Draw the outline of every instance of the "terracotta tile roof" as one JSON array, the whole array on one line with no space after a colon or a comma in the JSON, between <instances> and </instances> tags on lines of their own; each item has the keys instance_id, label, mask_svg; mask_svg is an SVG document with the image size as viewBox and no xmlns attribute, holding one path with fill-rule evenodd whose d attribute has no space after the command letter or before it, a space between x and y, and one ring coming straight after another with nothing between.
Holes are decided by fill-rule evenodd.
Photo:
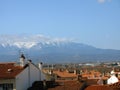
<instances>
[{"instance_id":1,"label":"terracotta tile roof","mask_svg":"<svg viewBox=\"0 0 120 90\"><path fill-rule=\"evenodd\" d=\"M114 90L112 89L106 85L90 85L92 86L88 86L85 90Z\"/></svg>"},{"instance_id":2,"label":"terracotta tile roof","mask_svg":"<svg viewBox=\"0 0 120 90\"><path fill-rule=\"evenodd\" d=\"M88 72L90 73L84 73L83 72L82 77L87 77L92 79L93 78L100 78L98 77L102 74L100 72L92 71Z\"/></svg>"},{"instance_id":3,"label":"terracotta tile roof","mask_svg":"<svg viewBox=\"0 0 120 90\"><path fill-rule=\"evenodd\" d=\"M108 85L92 85L88 86L85 90L120 90L120 81L114 84Z\"/></svg>"},{"instance_id":4,"label":"terracotta tile roof","mask_svg":"<svg viewBox=\"0 0 120 90\"><path fill-rule=\"evenodd\" d=\"M8 79L15 78L15 76L19 74L24 68L23 68L20 66L16 66L15 63L0 63L0 79Z\"/></svg>"},{"instance_id":5,"label":"terracotta tile roof","mask_svg":"<svg viewBox=\"0 0 120 90\"><path fill-rule=\"evenodd\" d=\"M61 71L53 71L53 73L54 73L61 77L65 78L69 77L67 78L73 77L77 77L77 75L73 73L70 73L65 71L59 72Z\"/></svg>"},{"instance_id":6,"label":"terracotta tile roof","mask_svg":"<svg viewBox=\"0 0 120 90\"><path fill-rule=\"evenodd\" d=\"M81 90L81 88L83 85L83 83L78 82L80 81L72 80L67 80L63 81L65 80L61 80L56 82L60 84L60 85L53 88L49 88L48 90Z\"/></svg>"},{"instance_id":7,"label":"terracotta tile roof","mask_svg":"<svg viewBox=\"0 0 120 90\"><path fill-rule=\"evenodd\" d=\"M111 84L108 86L114 89L117 88L120 90L120 80L119 82L112 84Z\"/></svg>"}]
</instances>

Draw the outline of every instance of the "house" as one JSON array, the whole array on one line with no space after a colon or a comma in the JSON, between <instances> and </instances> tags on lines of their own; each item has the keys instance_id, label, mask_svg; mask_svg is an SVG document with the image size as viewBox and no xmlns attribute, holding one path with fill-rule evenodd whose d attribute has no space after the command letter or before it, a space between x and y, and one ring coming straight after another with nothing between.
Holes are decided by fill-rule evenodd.
<instances>
[{"instance_id":1,"label":"house","mask_svg":"<svg viewBox=\"0 0 120 90\"><path fill-rule=\"evenodd\" d=\"M32 86L32 83L39 80L40 81L45 79L45 78L40 68L39 68L29 60L27 63L25 59L25 56L22 54L20 58L20 62L19 64L13 63L0 63L0 90L27 90L28 87Z\"/></svg>"},{"instance_id":2,"label":"house","mask_svg":"<svg viewBox=\"0 0 120 90\"><path fill-rule=\"evenodd\" d=\"M67 70L59 71L61 70L54 70L53 73L57 75L57 79L70 80L74 80L75 79L76 81L78 74L77 76L76 71L75 69L72 73Z\"/></svg>"},{"instance_id":3,"label":"house","mask_svg":"<svg viewBox=\"0 0 120 90\"><path fill-rule=\"evenodd\" d=\"M58 86L56 86L53 88L48 88L48 90L84 90L84 88L86 88L85 84L80 82L76 80L57 80L56 83L58 83Z\"/></svg>"}]
</instances>

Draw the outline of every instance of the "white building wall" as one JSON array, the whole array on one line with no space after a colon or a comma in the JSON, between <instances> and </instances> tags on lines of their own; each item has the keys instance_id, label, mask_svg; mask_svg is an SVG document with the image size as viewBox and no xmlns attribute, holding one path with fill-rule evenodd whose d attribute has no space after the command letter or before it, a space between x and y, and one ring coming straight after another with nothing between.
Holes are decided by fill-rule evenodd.
<instances>
[{"instance_id":1,"label":"white building wall","mask_svg":"<svg viewBox=\"0 0 120 90\"><path fill-rule=\"evenodd\" d=\"M41 81L46 80L45 74L41 71L40 75L41 77Z\"/></svg>"},{"instance_id":2,"label":"white building wall","mask_svg":"<svg viewBox=\"0 0 120 90\"><path fill-rule=\"evenodd\" d=\"M43 74L42 69L42 63L39 63L38 65L40 72L40 80L42 81L46 79L45 76L45 74Z\"/></svg>"},{"instance_id":3,"label":"white building wall","mask_svg":"<svg viewBox=\"0 0 120 90\"><path fill-rule=\"evenodd\" d=\"M32 86L32 83L36 81L40 81L40 72L38 68L32 64L30 64L30 69L29 67L30 71L29 74L30 72L30 86Z\"/></svg>"},{"instance_id":4,"label":"white building wall","mask_svg":"<svg viewBox=\"0 0 120 90\"><path fill-rule=\"evenodd\" d=\"M31 81L30 85L33 85L31 84L35 81L41 81L45 79L45 76L41 70L37 67L32 64L30 64L30 83Z\"/></svg>"},{"instance_id":5,"label":"white building wall","mask_svg":"<svg viewBox=\"0 0 120 90\"><path fill-rule=\"evenodd\" d=\"M27 90L27 88L31 87L33 83L33 82L43 80L45 79L45 77L43 73L42 74L39 68L38 68L34 65L30 63L29 62L29 66L25 69L18 75L16 77L16 90Z\"/></svg>"},{"instance_id":6,"label":"white building wall","mask_svg":"<svg viewBox=\"0 0 120 90\"><path fill-rule=\"evenodd\" d=\"M28 86L29 88L29 84L28 71L28 66L27 68L23 70L20 74L16 76L16 90L27 90Z\"/></svg>"}]
</instances>

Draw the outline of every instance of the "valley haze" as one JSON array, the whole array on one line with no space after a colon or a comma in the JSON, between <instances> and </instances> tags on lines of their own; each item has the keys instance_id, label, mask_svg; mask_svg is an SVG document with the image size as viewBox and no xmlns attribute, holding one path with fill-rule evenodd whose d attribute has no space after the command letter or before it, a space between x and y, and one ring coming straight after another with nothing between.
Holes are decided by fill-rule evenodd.
<instances>
[{"instance_id":1,"label":"valley haze","mask_svg":"<svg viewBox=\"0 0 120 90\"><path fill-rule=\"evenodd\" d=\"M34 61L34 62L38 62L42 61L46 63L65 63L90 62L96 62L101 61L99 62L115 61L119 61L120 59L120 50L109 49L105 49L97 48L93 46L77 42L71 39L70 40L65 38L53 38L47 37L43 35L38 34L36 35L0 35L0 61L3 62L13 61L17 62L21 53L24 53L27 59L30 59Z\"/></svg>"}]
</instances>

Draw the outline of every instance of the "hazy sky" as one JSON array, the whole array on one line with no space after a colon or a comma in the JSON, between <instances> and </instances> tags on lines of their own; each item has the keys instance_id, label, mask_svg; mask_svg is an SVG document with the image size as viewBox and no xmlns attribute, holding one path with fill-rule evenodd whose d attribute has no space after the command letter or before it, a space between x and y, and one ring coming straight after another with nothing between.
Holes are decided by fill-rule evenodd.
<instances>
[{"instance_id":1,"label":"hazy sky","mask_svg":"<svg viewBox=\"0 0 120 90\"><path fill-rule=\"evenodd\" d=\"M78 42L87 44L92 45L96 47L103 48L120 49L120 0L0 0L0 34L41 34L47 36L53 37L73 39Z\"/></svg>"}]
</instances>

